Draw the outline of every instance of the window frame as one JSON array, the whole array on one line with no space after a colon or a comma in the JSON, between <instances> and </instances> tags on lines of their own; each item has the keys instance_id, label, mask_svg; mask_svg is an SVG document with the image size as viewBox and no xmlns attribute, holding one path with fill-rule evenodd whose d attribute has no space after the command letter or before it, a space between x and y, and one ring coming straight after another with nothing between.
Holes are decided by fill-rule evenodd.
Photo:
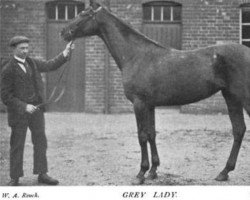
<instances>
[{"instance_id":1,"label":"window frame","mask_svg":"<svg viewBox=\"0 0 250 200\"><path fill-rule=\"evenodd\" d=\"M246 26L250 28L250 22L243 22L243 18L242 20L244 9L246 12L246 10L250 12L250 3L246 3L241 5L240 6L240 18L239 16L240 22L240 44L241 44L245 45L243 44L245 42L249 42L249 46L246 45L244 46L250 47L250 37L245 39L244 37L243 39L243 26L245 26L246 28Z\"/></svg>"},{"instance_id":2,"label":"window frame","mask_svg":"<svg viewBox=\"0 0 250 200\"><path fill-rule=\"evenodd\" d=\"M74 18L70 18L69 20L68 11L70 9L68 9L70 5L73 5L74 7L74 17L76 17L79 13L79 6L83 6L84 9L85 7L85 6L84 2L76 1L70 1L70 2L66 0L59 0L55 1L51 1L46 3L46 19L49 21L58 21L56 22L63 21L67 21L72 19ZM64 19L59 19L59 13L58 6L60 5L64 5ZM55 18L49 18L49 7L51 7L51 8L56 10L54 10L55 14Z\"/></svg>"},{"instance_id":3,"label":"window frame","mask_svg":"<svg viewBox=\"0 0 250 200\"><path fill-rule=\"evenodd\" d=\"M171 1L153 1L151 2L147 2L142 4L143 18L143 23L173 23L182 23L182 5L179 3L178 3ZM155 7L160 7L158 6L162 7L160 9L161 11L160 16L160 20L154 20L154 13ZM151 9L151 15L150 20L146 19L145 18L144 14L144 10L147 6L147 8L150 7ZM170 9L170 19L168 20L164 20L164 9L165 7L169 7ZM174 8L180 8L180 18L179 20L175 20L174 17Z\"/></svg>"}]
</instances>

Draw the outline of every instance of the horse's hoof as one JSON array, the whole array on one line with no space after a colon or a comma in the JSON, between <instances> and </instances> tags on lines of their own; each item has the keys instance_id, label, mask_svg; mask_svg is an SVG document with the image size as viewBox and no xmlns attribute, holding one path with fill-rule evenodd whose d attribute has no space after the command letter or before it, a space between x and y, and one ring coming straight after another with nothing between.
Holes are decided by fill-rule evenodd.
<instances>
[{"instance_id":1,"label":"horse's hoof","mask_svg":"<svg viewBox=\"0 0 250 200\"><path fill-rule=\"evenodd\" d=\"M147 177L147 179L152 180L158 178L158 176L156 172L152 173L149 173Z\"/></svg>"},{"instance_id":2,"label":"horse's hoof","mask_svg":"<svg viewBox=\"0 0 250 200\"><path fill-rule=\"evenodd\" d=\"M145 178L143 177L137 177L132 181L132 185L141 185L145 182Z\"/></svg>"},{"instance_id":3,"label":"horse's hoof","mask_svg":"<svg viewBox=\"0 0 250 200\"><path fill-rule=\"evenodd\" d=\"M227 174L223 174L221 173L214 179L217 181L227 181L229 176Z\"/></svg>"}]
</instances>

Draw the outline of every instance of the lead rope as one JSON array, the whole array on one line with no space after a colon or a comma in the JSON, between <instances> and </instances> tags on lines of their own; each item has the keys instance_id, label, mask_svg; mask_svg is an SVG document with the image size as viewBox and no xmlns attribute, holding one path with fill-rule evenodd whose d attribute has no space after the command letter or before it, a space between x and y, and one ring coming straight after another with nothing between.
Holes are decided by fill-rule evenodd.
<instances>
[{"instance_id":1,"label":"lead rope","mask_svg":"<svg viewBox=\"0 0 250 200\"><path fill-rule=\"evenodd\" d=\"M67 67L68 69L68 73L70 68L66 66L70 66L71 56L72 55L72 51L71 47L73 43L73 41L72 39L70 46L70 52L68 57L67 60L70 63L67 65L65 65L58 79L56 84L53 89L50 95L48 100L45 102L38 105L37 104L37 108L41 108L41 107L46 105L49 104L54 103L60 100L63 95L65 91L65 85L58 96L53 100L52 99L54 98L56 90L57 90L59 86L63 76L66 70Z\"/></svg>"}]
</instances>

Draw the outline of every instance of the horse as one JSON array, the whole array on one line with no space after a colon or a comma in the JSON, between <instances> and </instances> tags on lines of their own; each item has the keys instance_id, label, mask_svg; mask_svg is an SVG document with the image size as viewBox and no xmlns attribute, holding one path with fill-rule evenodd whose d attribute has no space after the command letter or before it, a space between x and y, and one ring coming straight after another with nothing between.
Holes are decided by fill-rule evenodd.
<instances>
[{"instance_id":1,"label":"horse","mask_svg":"<svg viewBox=\"0 0 250 200\"><path fill-rule=\"evenodd\" d=\"M157 178L157 168L160 162L156 144L155 115L155 107L160 106L168 106L183 105L195 102L209 97L217 92L221 91L227 105L229 117L232 125L233 139L233 145L228 159L224 168L214 180L221 181L228 181L228 173L234 170L246 127L244 120L244 108L250 117L250 49L243 45L234 43L215 45L199 49L183 51L168 47L164 47L139 32L113 14L106 8L95 1L91 1L89 6L63 28L61 32L62 38L67 41L74 40L78 38L96 35L100 37L105 43L121 72L125 96L133 105L137 126L139 144L141 149L141 157L140 170L132 184L143 184L145 180L145 173L149 170L147 178L152 179ZM148 154L148 143L150 144L151 154L151 169Z\"/></svg>"}]
</instances>

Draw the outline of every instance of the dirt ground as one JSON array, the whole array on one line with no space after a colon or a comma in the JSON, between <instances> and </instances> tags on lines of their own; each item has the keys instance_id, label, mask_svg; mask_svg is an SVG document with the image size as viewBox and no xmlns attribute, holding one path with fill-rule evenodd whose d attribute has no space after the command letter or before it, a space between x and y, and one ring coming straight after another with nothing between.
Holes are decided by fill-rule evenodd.
<instances>
[{"instance_id":1,"label":"dirt ground","mask_svg":"<svg viewBox=\"0 0 250 200\"><path fill-rule=\"evenodd\" d=\"M140 149L137 137L135 118L133 114L119 114L109 115L78 113L46 113L46 130L48 141L48 152L49 174L59 179L60 185L71 186L79 185L83 186L90 185L131 185L131 182L138 172L140 167ZM181 114L175 110L157 109L156 115L157 143L161 164L158 170L158 179L152 181L146 180L145 185L250 185L250 119L246 115L247 132L243 141L237 164L235 171L231 172L228 182L217 182L214 179L219 172L224 167L232 145L233 138L231 132L231 125L227 115L197 115ZM7 125L7 118L6 114L0 113L1 128L0 181L1 186L5 186L9 179L9 142L10 130ZM25 149L24 162L24 168L25 176L19 180L22 186L38 185L36 176L32 175L33 155L33 149L30 137L30 133L28 132Z\"/></svg>"}]
</instances>

